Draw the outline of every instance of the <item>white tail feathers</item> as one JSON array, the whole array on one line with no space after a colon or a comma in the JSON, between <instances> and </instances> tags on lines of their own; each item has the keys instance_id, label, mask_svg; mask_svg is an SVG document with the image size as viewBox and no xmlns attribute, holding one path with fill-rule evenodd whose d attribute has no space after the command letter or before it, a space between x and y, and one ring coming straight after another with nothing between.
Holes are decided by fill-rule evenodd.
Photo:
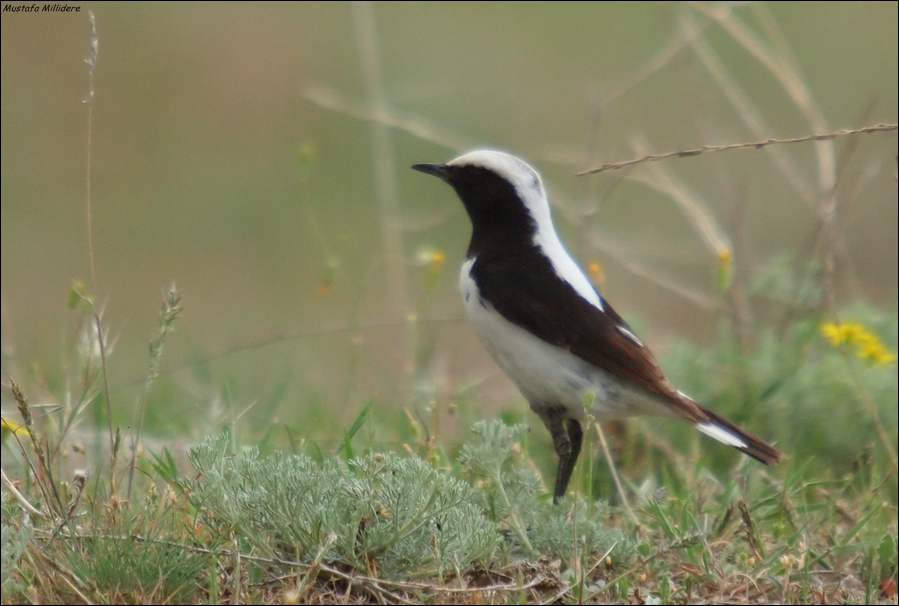
<instances>
[{"instance_id":1,"label":"white tail feathers","mask_svg":"<svg viewBox=\"0 0 899 606\"><path fill-rule=\"evenodd\" d=\"M774 447L741 428L730 421L697 404L697 406L706 418L694 422L694 426L701 432L722 443L739 450L761 462L767 465L778 462L782 458L782 454Z\"/></svg>"},{"instance_id":2,"label":"white tail feathers","mask_svg":"<svg viewBox=\"0 0 899 606\"><path fill-rule=\"evenodd\" d=\"M711 422L701 422L696 424L696 428L701 432L718 441L726 445L739 449L743 449L747 448L747 444L740 436L733 433L726 428L722 427Z\"/></svg>"}]
</instances>

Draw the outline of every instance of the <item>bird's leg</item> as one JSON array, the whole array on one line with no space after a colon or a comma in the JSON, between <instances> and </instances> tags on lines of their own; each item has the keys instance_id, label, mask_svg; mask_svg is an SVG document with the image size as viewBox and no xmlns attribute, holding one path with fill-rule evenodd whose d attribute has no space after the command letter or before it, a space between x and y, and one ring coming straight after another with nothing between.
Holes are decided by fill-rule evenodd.
<instances>
[{"instance_id":1,"label":"bird's leg","mask_svg":"<svg viewBox=\"0 0 899 606\"><path fill-rule=\"evenodd\" d=\"M564 496L575 464L581 450L583 434L580 424L577 420L564 417L565 408L540 408L539 415L552 436L554 448L559 458L559 463L556 480L553 501L555 505Z\"/></svg>"},{"instance_id":2,"label":"bird's leg","mask_svg":"<svg viewBox=\"0 0 899 606\"><path fill-rule=\"evenodd\" d=\"M559 429L564 435L563 440L558 440L553 432L554 445L559 458L559 463L553 500L555 505L564 496L582 446L583 434L580 424L577 420L569 418L565 420L567 431L561 425L561 418L559 422Z\"/></svg>"}]
</instances>

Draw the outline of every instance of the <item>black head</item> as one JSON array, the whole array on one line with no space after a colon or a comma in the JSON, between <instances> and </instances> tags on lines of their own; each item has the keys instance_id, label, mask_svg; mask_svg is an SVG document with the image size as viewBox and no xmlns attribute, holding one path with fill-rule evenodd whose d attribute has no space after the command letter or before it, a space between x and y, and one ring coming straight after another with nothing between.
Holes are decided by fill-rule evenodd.
<instances>
[{"instance_id":1,"label":"black head","mask_svg":"<svg viewBox=\"0 0 899 606\"><path fill-rule=\"evenodd\" d=\"M416 164L413 169L436 176L452 186L462 201L472 222L473 232L471 247L469 253L476 252L483 245L500 241L510 245L516 242L531 243L540 232L549 232L554 234L546 194L539 176L530 166L518 158L502 152L487 150L479 150L463 155L446 164Z\"/></svg>"}]
</instances>

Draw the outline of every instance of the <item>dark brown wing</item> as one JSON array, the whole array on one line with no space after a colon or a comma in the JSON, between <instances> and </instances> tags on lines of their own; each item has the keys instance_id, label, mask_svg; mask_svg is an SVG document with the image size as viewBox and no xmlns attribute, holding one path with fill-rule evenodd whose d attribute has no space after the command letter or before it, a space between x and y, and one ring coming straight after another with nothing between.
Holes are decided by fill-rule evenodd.
<instances>
[{"instance_id":1,"label":"dark brown wing","mask_svg":"<svg viewBox=\"0 0 899 606\"><path fill-rule=\"evenodd\" d=\"M724 418L701 406L675 389L666 377L648 347L641 344L625 321L604 300L602 311L579 295L571 285L558 279L548 258L531 248L513 255L506 251L480 253L472 269L472 276L482 294L505 318L545 341L567 350L584 360L644 390L669 406L672 412L690 422L703 432L724 442L766 464L777 462L781 455L776 449ZM736 437L742 444L733 443Z\"/></svg>"},{"instance_id":2,"label":"dark brown wing","mask_svg":"<svg viewBox=\"0 0 899 606\"><path fill-rule=\"evenodd\" d=\"M703 418L701 410L691 401L682 397L669 382L649 349L637 341L632 330L607 302L603 301L602 311L579 295L571 285L559 279L548 259L537 251L514 255L485 252L479 255L472 269L472 276L483 296L508 320L546 341L569 351L580 358L653 394L691 421Z\"/></svg>"}]
</instances>

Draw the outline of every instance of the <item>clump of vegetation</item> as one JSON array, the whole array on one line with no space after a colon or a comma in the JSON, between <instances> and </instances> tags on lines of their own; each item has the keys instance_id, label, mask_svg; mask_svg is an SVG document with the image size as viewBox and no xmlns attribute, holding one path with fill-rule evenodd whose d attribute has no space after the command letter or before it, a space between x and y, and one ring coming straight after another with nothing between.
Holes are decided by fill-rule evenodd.
<instances>
[{"instance_id":1,"label":"clump of vegetation","mask_svg":"<svg viewBox=\"0 0 899 606\"><path fill-rule=\"evenodd\" d=\"M181 481L191 504L198 510L198 521L223 536L237 533L253 552L271 557L345 565L350 569L375 572L384 578L397 579L406 575L437 576L492 562L501 537L496 524L482 514L474 488L418 458L400 456L394 453L373 453L344 462L337 458L328 459L321 468L308 456L275 453L263 458L255 448L228 457L229 438L223 434L206 440L189 452L189 459L198 472L197 478Z\"/></svg>"},{"instance_id":2,"label":"clump of vegetation","mask_svg":"<svg viewBox=\"0 0 899 606\"><path fill-rule=\"evenodd\" d=\"M462 447L459 458L464 472L483 488L479 495L482 509L510 530L505 534L512 542L513 550L532 557L545 553L568 563L578 556L605 558L614 555L614 561L624 565L632 559L632 546L621 531L609 525L610 511L605 502L586 500L582 498L566 499L562 507L555 506L546 497L543 482L531 466L523 464L515 454L521 448L518 439L529 431L526 425L508 426L498 421L491 422L479 421L471 428L476 437Z\"/></svg>"},{"instance_id":3,"label":"clump of vegetation","mask_svg":"<svg viewBox=\"0 0 899 606\"><path fill-rule=\"evenodd\" d=\"M420 598L449 590L479 592L465 587L473 580L514 568L517 576L490 584L497 594L556 591L567 586L560 574L559 561L570 562L578 552L585 561L615 561L618 570L633 559L633 549L620 530L609 527L607 508L579 500L572 506L556 507L543 498L540 479L523 458L511 456L525 427L508 427L500 422L478 424L460 459L470 478L483 486L474 486L419 458L391 453L371 453L345 461L333 456L320 465L308 456L277 453L262 457L257 447L231 453L231 438L226 433L208 438L187 453L196 473L165 487L162 496L153 483L139 504L112 499L102 504L91 500L84 515L33 529L30 518L10 502L3 507L3 595L15 601L48 591L60 597L121 602L186 602L228 599L228 594L253 600L284 575L296 575L298 581L286 590L294 601L332 584L359 583L366 592L383 596L400 587ZM35 508L48 523L54 516ZM572 528L572 517L582 521Z\"/></svg>"}]
</instances>

